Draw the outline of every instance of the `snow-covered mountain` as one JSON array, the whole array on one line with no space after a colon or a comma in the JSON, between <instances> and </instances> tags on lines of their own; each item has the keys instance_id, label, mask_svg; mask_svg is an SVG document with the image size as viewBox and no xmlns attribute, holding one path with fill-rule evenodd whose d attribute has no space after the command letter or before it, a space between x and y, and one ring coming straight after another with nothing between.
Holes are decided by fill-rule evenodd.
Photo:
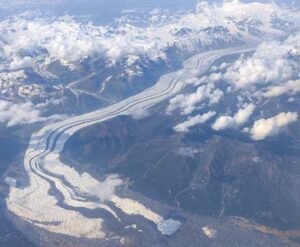
<instances>
[{"instance_id":1,"label":"snow-covered mountain","mask_svg":"<svg viewBox=\"0 0 300 247\"><path fill-rule=\"evenodd\" d=\"M17 102L25 102L34 99L39 104L47 101L57 99L63 96L67 99L67 105L78 106L72 109L67 107L68 113L89 110L118 100L138 92L153 84L162 73L176 69L184 59L199 51L221 47L231 46L250 41L255 42L264 38L279 38L285 36L299 28L300 13L295 9L284 8L275 4L251 3L243 3L237 0L214 4L210 4L206 2L199 2L194 10L177 12L173 13L167 10L155 9L149 12L137 13L133 11L124 12L123 16L106 25L98 25L88 21L86 17L75 17L66 15L57 17L39 12L28 12L6 18L0 22L1 33L0 38L0 80L1 90L0 95L2 99Z\"/></svg>"}]
</instances>

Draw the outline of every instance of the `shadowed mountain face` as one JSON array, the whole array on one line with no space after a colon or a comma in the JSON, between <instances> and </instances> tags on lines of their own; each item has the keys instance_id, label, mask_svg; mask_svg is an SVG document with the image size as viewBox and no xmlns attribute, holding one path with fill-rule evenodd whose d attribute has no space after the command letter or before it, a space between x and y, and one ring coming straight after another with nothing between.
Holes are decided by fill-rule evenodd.
<instances>
[{"instance_id":1,"label":"shadowed mountain face","mask_svg":"<svg viewBox=\"0 0 300 247\"><path fill-rule=\"evenodd\" d=\"M206 127L198 128L185 135L174 133L172 129L175 120L171 117L160 114L154 117L137 120L124 116L99 125L81 131L70 139L65 148L63 158L71 165L70 157L78 161L82 170L90 169L94 174L117 173L130 180L130 188L160 201L166 201L172 205L178 205L179 210L187 211L202 215L215 216L224 216L228 215L241 216L251 219L261 224L270 226L284 230L296 229L300 227L300 217L298 213L300 208L299 193L299 178L300 170L297 165L300 159L299 150L295 145L292 149L284 136L279 137L268 142L257 144L243 137L227 132L226 136L218 135Z\"/></svg>"},{"instance_id":2,"label":"shadowed mountain face","mask_svg":"<svg viewBox=\"0 0 300 247\"><path fill-rule=\"evenodd\" d=\"M1 178L0 183L0 202L1 208L5 203L5 199L9 191L6 185L9 181L5 179L8 176L14 176L18 175L22 172L22 168L18 167L15 167L19 162L21 156L23 156L24 149L26 148L27 142L29 138L25 132L14 129L10 131L5 130L7 129L0 128L0 174ZM0 246L21 247L31 247L36 246L32 243L26 238L23 234L17 230L11 221L5 216L7 216L2 210L0 213ZM18 137L22 135L22 138Z\"/></svg>"}]
</instances>

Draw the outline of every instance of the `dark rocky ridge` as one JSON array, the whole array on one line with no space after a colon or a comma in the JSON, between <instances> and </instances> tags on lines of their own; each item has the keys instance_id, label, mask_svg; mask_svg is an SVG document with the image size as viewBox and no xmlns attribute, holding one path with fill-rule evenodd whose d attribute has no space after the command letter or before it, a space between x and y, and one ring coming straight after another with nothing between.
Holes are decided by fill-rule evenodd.
<instances>
[{"instance_id":1,"label":"dark rocky ridge","mask_svg":"<svg viewBox=\"0 0 300 247\"><path fill-rule=\"evenodd\" d=\"M300 160L300 148L294 145L292 149L286 139L293 140L292 136L287 133L263 142L256 143L233 131L219 134L212 132L208 125L193 129L188 135L175 134L172 129L177 119L160 114L151 117L139 120L135 120L130 117L124 116L112 120L108 122L85 129L79 132L67 142L62 158L70 164L71 157L80 163L82 170L92 170L94 174L117 173L130 180L130 188L159 201L167 202L172 205L178 204L180 210L208 216L242 216L260 224L283 230L300 229L300 211L299 179L300 169L297 165Z\"/></svg>"}]
</instances>

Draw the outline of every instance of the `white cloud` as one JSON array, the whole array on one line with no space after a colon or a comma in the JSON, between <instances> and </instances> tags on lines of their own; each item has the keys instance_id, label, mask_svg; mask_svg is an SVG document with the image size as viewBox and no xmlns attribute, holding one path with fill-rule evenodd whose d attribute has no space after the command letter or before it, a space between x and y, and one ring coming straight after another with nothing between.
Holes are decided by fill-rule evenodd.
<instances>
[{"instance_id":1,"label":"white cloud","mask_svg":"<svg viewBox=\"0 0 300 247\"><path fill-rule=\"evenodd\" d=\"M43 119L40 115L40 111L36 109L35 110L33 106L31 103L19 104L13 104L7 101L0 101L0 122L5 123L7 123L7 126L10 126L27 123L32 123L40 121L44 120Z\"/></svg>"},{"instance_id":2,"label":"white cloud","mask_svg":"<svg viewBox=\"0 0 300 247\"><path fill-rule=\"evenodd\" d=\"M62 118L62 116L54 115L48 118L44 117L41 116L41 112L40 109L33 105L33 104L29 102L21 104L15 104L11 102L0 100L0 121L1 123L5 123L9 127L17 125L26 124L30 124L42 121L49 120L53 120L57 119Z\"/></svg>"},{"instance_id":3,"label":"white cloud","mask_svg":"<svg viewBox=\"0 0 300 247\"><path fill-rule=\"evenodd\" d=\"M5 90L11 86L22 82L26 79L26 75L23 70L18 70L20 71L12 72L0 72L0 90Z\"/></svg>"},{"instance_id":4,"label":"white cloud","mask_svg":"<svg viewBox=\"0 0 300 247\"><path fill-rule=\"evenodd\" d=\"M135 119L142 119L149 116L150 114L148 110L149 109L141 108L137 108L139 109L134 109L131 114L133 115L131 116Z\"/></svg>"},{"instance_id":5,"label":"white cloud","mask_svg":"<svg viewBox=\"0 0 300 247\"><path fill-rule=\"evenodd\" d=\"M246 58L242 56L238 61L234 62L232 66L229 66L224 74L224 79L233 85L236 89L243 88L248 88L253 85L260 84L264 84L272 82L281 82L292 78L295 74L295 69L298 65L297 62L292 59L292 51L298 46L300 47L298 42L291 44L287 42L282 43L276 42L268 42L259 46L255 53L250 57Z\"/></svg>"},{"instance_id":6,"label":"white cloud","mask_svg":"<svg viewBox=\"0 0 300 247\"><path fill-rule=\"evenodd\" d=\"M18 56L14 56L12 59L11 63L10 64L10 69L20 69L28 67L32 67L34 63L35 62L33 58L28 56L22 57Z\"/></svg>"},{"instance_id":7,"label":"white cloud","mask_svg":"<svg viewBox=\"0 0 300 247\"><path fill-rule=\"evenodd\" d=\"M237 1L225 1L224 3L214 4L198 4L196 11L174 14L169 13L168 18L163 18L167 15L153 12L147 19L133 21L128 17L120 18L113 26L97 26L90 23L82 23L74 20L68 16L57 18L18 16L0 22L0 31L3 35L3 50L12 67L21 67L30 65L29 57L22 61L18 56L21 50L29 53L45 51L50 59L57 60L66 65L76 64L88 57L99 55L109 58L114 62L127 57L129 64L138 56L146 56L153 60L166 57L165 51L169 47L175 47L186 50L193 51L202 46L211 45L221 41L230 43L240 38L244 32L239 23L247 22L247 27L260 28L260 25L254 25L249 22L250 19L262 24L267 30L271 30L271 21L275 15L293 23L299 16L298 11L292 16L292 10L282 9L274 4L244 3ZM223 27L223 29L212 30L216 27ZM139 25L143 20L144 26Z\"/></svg>"},{"instance_id":8,"label":"white cloud","mask_svg":"<svg viewBox=\"0 0 300 247\"><path fill-rule=\"evenodd\" d=\"M0 30L6 33L5 38L5 44L3 48L5 54L8 59L11 58L10 65L11 68L20 68L29 66L36 60L30 56L19 57L19 52L24 51L33 55L35 50L38 54L33 56L38 57L41 50L46 50L50 58L50 59L57 60L66 65L78 62L101 51L101 47L97 43L97 33L93 33L93 27L89 25L82 25L69 18L64 18L51 22L51 20L34 18L34 20L27 20L26 18L16 17L12 20L7 20L0 23Z\"/></svg>"},{"instance_id":9,"label":"white cloud","mask_svg":"<svg viewBox=\"0 0 300 247\"><path fill-rule=\"evenodd\" d=\"M238 111L233 117L229 116L221 116L216 120L212 126L213 129L217 131L218 131L230 128L235 128L239 127L243 125L247 122L249 118L253 113L254 109L255 111L255 106L252 104L248 104L248 105Z\"/></svg>"},{"instance_id":10,"label":"white cloud","mask_svg":"<svg viewBox=\"0 0 300 247\"><path fill-rule=\"evenodd\" d=\"M267 88L264 92L258 92L257 95L261 95L268 98L276 97L280 96L284 94L293 95L299 92L300 92L300 79L296 80L291 80L287 82L280 85L275 86L271 86Z\"/></svg>"},{"instance_id":11,"label":"white cloud","mask_svg":"<svg viewBox=\"0 0 300 247\"><path fill-rule=\"evenodd\" d=\"M179 148L179 149L177 153L180 155L189 157L193 157L201 151L201 150L196 149L191 147L183 147Z\"/></svg>"},{"instance_id":12,"label":"white cloud","mask_svg":"<svg viewBox=\"0 0 300 247\"><path fill-rule=\"evenodd\" d=\"M190 128L196 125L205 123L206 122L213 117L216 113L217 112L211 111L208 112L202 115L201 114L191 117L188 118L188 120L175 126L174 129L177 132L188 132Z\"/></svg>"},{"instance_id":13,"label":"white cloud","mask_svg":"<svg viewBox=\"0 0 300 247\"><path fill-rule=\"evenodd\" d=\"M248 20L247 18L255 19L259 19L265 24L270 24L272 20L272 16L278 11L278 6L274 4L265 4L256 2L245 4L238 0L234 0L230 1L225 1L219 5L213 5L216 7L210 7L209 3L205 1L199 2L197 6L197 12L205 14L209 22L213 18L214 21L218 19L225 19L230 18L236 21ZM212 17L212 11L216 15Z\"/></svg>"},{"instance_id":14,"label":"white cloud","mask_svg":"<svg viewBox=\"0 0 300 247\"><path fill-rule=\"evenodd\" d=\"M283 112L271 118L265 119L261 119L256 121L250 131L252 139L255 140L262 140L270 136L273 136L279 133L284 130L285 127L289 124L295 122L298 118L298 114L295 112Z\"/></svg>"},{"instance_id":15,"label":"white cloud","mask_svg":"<svg viewBox=\"0 0 300 247\"><path fill-rule=\"evenodd\" d=\"M170 103L167 109L167 113L170 113L177 109L179 109L180 110L182 115L188 115L192 113L197 107L199 104L206 100L208 100L209 105L215 104L219 102L223 96L223 91L219 90L221 89L216 89L213 83L209 83L209 84L198 87L195 93L183 95L184 94L180 94L176 96L170 100Z\"/></svg>"},{"instance_id":16,"label":"white cloud","mask_svg":"<svg viewBox=\"0 0 300 247\"><path fill-rule=\"evenodd\" d=\"M96 184L95 185L92 183L87 185L86 188L90 194L95 196L100 199L99 200L103 201L110 200L113 195L115 195L115 190L120 186L124 183L123 182L119 177L119 176L115 174L107 176L104 181Z\"/></svg>"},{"instance_id":17,"label":"white cloud","mask_svg":"<svg viewBox=\"0 0 300 247\"><path fill-rule=\"evenodd\" d=\"M9 177L7 177L3 180L11 187L15 187L17 184L17 183L16 179Z\"/></svg>"}]
</instances>

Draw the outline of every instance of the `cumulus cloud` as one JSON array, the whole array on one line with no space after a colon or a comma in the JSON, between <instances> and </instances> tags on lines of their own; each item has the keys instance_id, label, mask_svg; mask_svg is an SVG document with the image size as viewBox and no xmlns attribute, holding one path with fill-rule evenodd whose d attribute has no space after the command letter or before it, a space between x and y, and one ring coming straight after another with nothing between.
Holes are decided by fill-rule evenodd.
<instances>
[{"instance_id":1,"label":"cumulus cloud","mask_svg":"<svg viewBox=\"0 0 300 247\"><path fill-rule=\"evenodd\" d=\"M35 62L33 58L28 56L22 57L18 56L14 56L10 64L10 69L14 69L13 70L17 69L21 69L29 67L33 67Z\"/></svg>"},{"instance_id":2,"label":"cumulus cloud","mask_svg":"<svg viewBox=\"0 0 300 247\"><path fill-rule=\"evenodd\" d=\"M138 109L134 109L131 114L134 119L142 119L148 117L150 114L148 110L149 109L139 108Z\"/></svg>"},{"instance_id":3,"label":"cumulus cloud","mask_svg":"<svg viewBox=\"0 0 300 247\"><path fill-rule=\"evenodd\" d=\"M40 115L41 114L39 110L33 108L35 107L30 103L20 104L14 104L7 101L0 101L0 122L4 123L6 122L8 126L19 125L17 124L32 123L44 120L43 119Z\"/></svg>"},{"instance_id":4,"label":"cumulus cloud","mask_svg":"<svg viewBox=\"0 0 300 247\"><path fill-rule=\"evenodd\" d=\"M3 90L4 90L8 87L20 82L22 82L26 79L26 75L24 71L22 70L18 70L20 71L10 72L0 72L0 89Z\"/></svg>"},{"instance_id":5,"label":"cumulus cloud","mask_svg":"<svg viewBox=\"0 0 300 247\"><path fill-rule=\"evenodd\" d=\"M179 109L180 110L182 115L188 115L192 113L197 107L200 103L206 100L208 100L209 105L215 104L219 102L223 96L223 92L219 89L215 88L214 84L213 83L209 83L209 84L198 87L195 93L189 94L183 95L185 94L180 94L171 99L169 103L170 103L167 109L167 113L170 113L177 109Z\"/></svg>"},{"instance_id":6,"label":"cumulus cloud","mask_svg":"<svg viewBox=\"0 0 300 247\"><path fill-rule=\"evenodd\" d=\"M112 26L98 26L91 23L83 23L75 20L68 16L57 18L53 18L30 16L17 16L0 22L0 30L3 34L3 50L12 67L19 67L30 66L32 57L37 57L42 51L48 55L48 61L57 60L66 65L77 63L85 59L99 54L110 59L114 62L124 58L146 56L153 60L166 57L166 51L169 46L191 51L201 47L214 44L221 41L229 43L239 39L245 32L238 23L247 22L247 26L259 29L261 25L254 25L248 20L255 20L271 30L273 16L280 16L283 21L295 22L299 13L292 14L292 10L283 9L274 4L244 3L237 1L224 1L223 3L215 4L202 3L198 5L195 11L168 14L168 18L163 14L153 12L143 20L126 17L121 18ZM30 55L23 59L17 56L24 51ZM223 27L211 31L216 27ZM141 26L141 22L146 24Z\"/></svg>"},{"instance_id":7,"label":"cumulus cloud","mask_svg":"<svg viewBox=\"0 0 300 247\"><path fill-rule=\"evenodd\" d=\"M41 110L29 102L21 104L15 104L11 102L2 100L0 100L0 121L1 123L5 123L9 127L17 125L26 124L30 124L47 120L52 119L52 120L61 118L61 116L59 116L55 115L48 118L44 117L41 116Z\"/></svg>"},{"instance_id":8,"label":"cumulus cloud","mask_svg":"<svg viewBox=\"0 0 300 247\"><path fill-rule=\"evenodd\" d=\"M114 174L112 174L105 178L106 179L102 182L101 182L94 184L92 183L87 185L86 188L89 192L90 194L95 196L101 201L105 201L111 199L111 197L115 194L115 190L120 186L124 183L123 182L119 177L118 175Z\"/></svg>"},{"instance_id":9,"label":"cumulus cloud","mask_svg":"<svg viewBox=\"0 0 300 247\"><path fill-rule=\"evenodd\" d=\"M216 113L217 112L211 111L208 112L202 115L201 114L191 117L189 117L186 121L179 124L174 127L174 130L177 132L188 132L190 128L196 125L205 123L206 122L213 117Z\"/></svg>"},{"instance_id":10,"label":"cumulus cloud","mask_svg":"<svg viewBox=\"0 0 300 247\"><path fill-rule=\"evenodd\" d=\"M298 118L298 114L295 112L283 112L271 118L265 119L261 119L256 121L250 131L252 140L262 140L270 136L272 136L276 135L282 131L283 131L285 127L291 123L295 122Z\"/></svg>"},{"instance_id":11,"label":"cumulus cloud","mask_svg":"<svg viewBox=\"0 0 300 247\"><path fill-rule=\"evenodd\" d=\"M180 155L189 157L193 157L200 152L200 150L190 147L182 147L176 152Z\"/></svg>"},{"instance_id":12,"label":"cumulus cloud","mask_svg":"<svg viewBox=\"0 0 300 247\"><path fill-rule=\"evenodd\" d=\"M250 57L246 58L242 57L230 66L229 66L224 74L224 79L228 81L237 89L244 88L248 88L253 85L260 84L264 84L272 82L281 82L290 79L295 75L298 64L292 57L295 56L292 51L298 47L299 47L299 41L292 44L287 41L282 43L278 42L267 42L259 46L255 53Z\"/></svg>"},{"instance_id":13,"label":"cumulus cloud","mask_svg":"<svg viewBox=\"0 0 300 247\"><path fill-rule=\"evenodd\" d=\"M98 53L101 48L97 43L96 33L93 33L93 28L88 25L82 25L69 18L65 18L59 19L53 22L51 20L41 19L28 20L22 17L16 17L12 20L7 20L0 23L0 27L1 31L6 33L5 38L5 44L3 48L5 54L8 59L11 58L10 67L14 69L19 68L30 67L35 61L34 57L39 57L42 51L48 53L49 58L55 60L59 60L62 64L67 65L73 63L79 62L92 55ZM30 54L20 57L19 55L20 51Z\"/></svg>"},{"instance_id":14,"label":"cumulus cloud","mask_svg":"<svg viewBox=\"0 0 300 247\"><path fill-rule=\"evenodd\" d=\"M300 81L299 79L297 80L291 80L287 82L280 85L275 86L271 86L267 88L264 92L258 92L257 95L260 95L267 98L271 98L280 96L284 94L293 95L299 92L300 92Z\"/></svg>"},{"instance_id":15,"label":"cumulus cloud","mask_svg":"<svg viewBox=\"0 0 300 247\"><path fill-rule=\"evenodd\" d=\"M255 106L252 104L248 104L248 105L238 111L233 117L229 116L221 116L216 120L212 126L213 129L217 131L218 131L230 128L237 128L243 125L247 122L249 118L253 113L255 109Z\"/></svg>"}]
</instances>

